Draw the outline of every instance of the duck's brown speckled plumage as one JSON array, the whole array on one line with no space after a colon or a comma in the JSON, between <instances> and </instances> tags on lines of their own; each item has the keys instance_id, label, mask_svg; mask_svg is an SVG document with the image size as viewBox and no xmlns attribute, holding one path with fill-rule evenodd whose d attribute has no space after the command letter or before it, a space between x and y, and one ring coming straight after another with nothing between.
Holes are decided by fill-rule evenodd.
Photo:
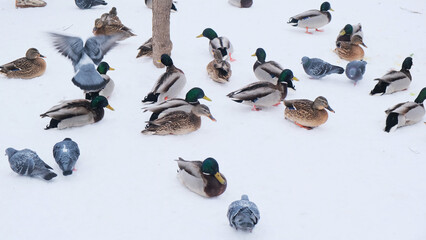
<instances>
[{"instance_id":1,"label":"duck's brown speckled plumage","mask_svg":"<svg viewBox=\"0 0 426 240\"><path fill-rule=\"evenodd\" d=\"M214 57L215 59L210 62L206 67L208 74L212 80L213 80L220 83L224 83L228 82L232 74L231 66L230 63L225 60L223 60L223 57L220 51L216 49L215 51L214 49Z\"/></svg>"},{"instance_id":2,"label":"duck's brown speckled plumage","mask_svg":"<svg viewBox=\"0 0 426 240\"><path fill-rule=\"evenodd\" d=\"M136 36L132 31L131 29L122 24L121 20L118 18L116 9L114 6L109 13L104 14L99 18L95 20L95 26L93 30L94 35L115 35L117 34L121 36L121 40L127 39L128 38L132 36Z\"/></svg>"},{"instance_id":3,"label":"duck's brown speckled plumage","mask_svg":"<svg viewBox=\"0 0 426 240\"><path fill-rule=\"evenodd\" d=\"M7 78L14 78L29 79L41 76L45 72L46 68L46 63L43 58L44 56L40 54L38 50L34 48L29 48L26 53L26 56L18 59L9 63L0 66L0 73L4 74Z\"/></svg>"},{"instance_id":4,"label":"duck's brown speckled plumage","mask_svg":"<svg viewBox=\"0 0 426 240\"><path fill-rule=\"evenodd\" d=\"M357 43L353 42L340 42L336 45L338 45L334 51L340 58L348 61L361 60L364 58L364 50Z\"/></svg>"},{"instance_id":5,"label":"duck's brown speckled plumage","mask_svg":"<svg viewBox=\"0 0 426 240\"><path fill-rule=\"evenodd\" d=\"M286 106L285 113L285 118L290 120L309 129L323 124L327 121L328 117L328 113L325 109L335 112L329 107L327 99L321 96L312 101L307 99L284 100L284 105Z\"/></svg>"}]
</instances>

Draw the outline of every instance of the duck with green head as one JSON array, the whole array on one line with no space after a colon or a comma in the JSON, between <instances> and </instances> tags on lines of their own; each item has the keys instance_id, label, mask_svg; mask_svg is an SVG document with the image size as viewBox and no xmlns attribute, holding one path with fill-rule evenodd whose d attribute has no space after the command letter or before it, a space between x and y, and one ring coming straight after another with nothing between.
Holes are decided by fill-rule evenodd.
<instances>
[{"instance_id":1,"label":"duck with green head","mask_svg":"<svg viewBox=\"0 0 426 240\"><path fill-rule=\"evenodd\" d=\"M167 54L162 54L160 62L166 66L166 72L161 75L155 84L152 89L142 101L143 103L150 102L148 103L162 102L168 99L175 98L181 91L186 83L186 78L184 72L180 69L175 66L171 57Z\"/></svg>"},{"instance_id":2,"label":"duck with green head","mask_svg":"<svg viewBox=\"0 0 426 240\"><path fill-rule=\"evenodd\" d=\"M339 42L353 42L358 43L365 47L368 47L364 44L363 40L363 36L362 27L360 23L356 25L349 24L345 25L345 27L340 31L338 36L336 40L336 46L337 46Z\"/></svg>"},{"instance_id":3,"label":"duck with green head","mask_svg":"<svg viewBox=\"0 0 426 240\"><path fill-rule=\"evenodd\" d=\"M322 96L319 96L313 101L306 99L284 100L284 105L286 106L285 113L285 118L293 122L297 125L303 128L310 130L323 124L328 120L328 114L326 109L334 113L335 111L330 107L326 98Z\"/></svg>"},{"instance_id":4,"label":"duck with green head","mask_svg":"<svg viewBox=\"0 0 426 240\"><path fill-rule=\"evenodd\" d=\"M53 128L63 129L73 127L78 127L97 122L103 119L104 115L104 109L105 107L111 110L114 110L109 104L107 99L103 96L97 96L92 100L80 99L63 101L61 104L56 105L51 108L46 112L40 115L42 118L46 117L50 117L51 119L50 123L46 126L45 130Z\"/></svg>"},{"instance_id":5,"label":"duck with green head","mask_svg":"<svg viewBox=\"0 0 426 240\"><path fill-rule=\"evenodd\" d=\"M190 113L180 110L173 111L168 113L163 116L152 121L147 121L147 124L145 128L142 132L142 134L149 135L178 135L187 134L197 130L201 127L201 115L209 118L213 121L217 121L212 115L209 108L203 104L197 104L192 106Z\"/></svg>"},{"instance_id":6,"label":"duck with green head","mask_svg":"<svg viewBox=\"0 0 426 240\"><path fill-rule=\"evenodd\" d=\"M211 28L207 28L201 33L203 34L198 35L197 38L204 37L208 38L210 40L209 43L209 49L210 53L214 56L214 50L217 49L221 51L223 58L223 60L227 60L229 58L230 61L234 61L236 60L231 57L231 55L233 52L233 47L231 43L228 38L224 37L225 36L218 37L217 33L212 29Z\"/></svg>"},{"instance_id":7,"label":"duck with green head","mask_svg":"<svg viewBox=\"0 0 426 240\"><path fill-rule=\"evenodd\" d=\"M278 106L281 101L287 96L287 88L291 88L295 90L292 80L297 80L297 78L293 76L293 71L286 69L282 71L275 84L271 83L272 82L261 81L250 84L242 88L232 92L227 95L232 100L239 103L242 103L253 106L252 110L258 111L263 107Z\"/></svg>"},{"instance_id":8,"label":"duck with green head","mask_svg":"<svg viewBox=\"0 0 426 240\"><path fill-rule=\"evenodd\" d=\"M226 190L227 186L227 181L224 175L219 172L219 166L217 162L214 158L209 157L202 161L187 161L181 158L177 159L179 169L178 172L178 177L183 184L191 191L200 195L207 198L219 196Z\"/></svg>"},{"instance_id":9,"label":"duck with green head","mask_svg":"<svg viewBox=\"0 0 426 240\"><path fill-rule=\"evenodd\" d=\"M412 79L411 75L410 70L413 64L411 57L407 57L403 62L402 67L400 71L392 70L380 78L375 78L378 82L370 93L370 95L381 94L381 95L394 93L394 92L406 90L410 86Z\"/></svg>"},{"instance_id":10,"label":"duck with green head","mask_svg":"<svg viewBox=\"0 0 426 240\"><path fill-rule=\"evenodd\" d=\"M186 93L185 99L177 98L173 98L157 104L153 104L142 108L144 112L148 111L152 112L151 116L149 121L152 121L160 117L160 118L169 113L175 111L183 111L187 113L190 113L194 105L200 104L199 99L204 99L211 102L211 99L207 97L202 89L197 87L195 87L190 90Z\"/></svg>"},{"instance_id":11,"label":"duck with green head","mask_svg":"<svg viewBox=\"0 0 426 240\"><path fill-rule=\"evenodd\" d=\"M320 32L324 31L317 28L323 27L331 21L331 16L330 12L327 11L329 10L334 11L331 7L329 2L323 2L320 7L320 10L309 10L294 16L290 18L288 22L287 23L292 25L293 26L297 27L306 28L306 33L311 34L313 34L307 30L309 29L314 29Z\"/></svg>"},{"instance_id":12,"label":"duck with green head","mask_svg":"<svg viewBox=\"0 0 426 240\"><path fill-rule=\"evenodd\" d=\"M104 88L99 92L99 95L101 95L107 98L109 98L111 95L115 87L115 83L114 82L107 74L108 71L112 71L115 70L114 68L110 67L110 65L106 62L102 62L98 65L97 70L101 75L107 83L106 84Z\"/></svg>"},{"instance_id":13,"label":"duck with green head","mask_svg":"<svg viewBox=\"0 0 426 240\"><path fill-rule=\"evenodd\" d=\"M405 126L412 125L421 121L425 114L425 110L423 102L426 98L426 86L420 92L414 102L408 102L400 103L386 110L385 113L387 114L386 125L384 131L388 132L395 131L397 128Z\"/></svg>"},{"instance_id":14,"label":"duck with green head","mask_svg":"<svg viewBox=\"0 0 426 240\"><path fill-rule=\"evenodd\" d=\"M255 53L250 56L256 56L258 60L254 63L253 68L254 73L257 78L261 81L266 81L270 82L275 83L278 78L278 77L282 72L284 70L281 65L274 61L265 61L266 57L266 53L264 49L262 48L258 48Z\"/></svg>"}]
</instances>

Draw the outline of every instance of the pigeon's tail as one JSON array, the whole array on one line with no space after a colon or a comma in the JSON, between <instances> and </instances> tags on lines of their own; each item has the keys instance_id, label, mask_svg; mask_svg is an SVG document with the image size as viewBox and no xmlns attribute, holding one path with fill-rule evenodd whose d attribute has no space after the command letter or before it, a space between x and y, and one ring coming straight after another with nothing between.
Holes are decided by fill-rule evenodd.
<instances>
[{"instance_id":1,"label":"pigeon's tail","mask_svg":"<svg viewBox=\"0 0 426 240\"><path fill-rule=\"evenodd\" d=\"M142 101L143 103L148 102L157 102L158 98L158 96L161 94L157 93L150 92Z\"/></svg>"},{"instance_id":2,"label":"pigeon's tail","mask_svg":"<svg viewBox=\"0 0 426 240\"><path fill-rule=\"evenodd\" d=\"M72 82L77 86L83 90L90 91L95 91L100 90L104 88L107 82L97 71L94 64L88 64L81 66L75 76L73 77Z\"/></svg>"},{"instance_id":3,"label":"pigeon's tail","mask_svg":"<svg viewBox=\"0 0 426 240\"><path fill-rule=\"evenodd\" d=\"M343 68L339 66L335 66L333 65L330 71L330 73L335 73L340 74L344 73L344 68Z\"/></svg>"},{"instance_id":4,"label":"pigeon's tail","mask_svg":"<svg viewBox=\"0 0 426 240\"><path fill-rule=\"evenodd\" d=\"M107 3L103 0L94 0L92 4L92 6L103 5L107 5Z\"/></svg>"},{"instance_id":5,"label":"pigeon's tail","mask_svg":"<svg viewBox=\"0 0 426 240\"><path fill-rule=\"evenodd\" d=\"M292 25L293 26L298 26L298 19L292 18L291 17L287 23Z\"/></svg>"},{"instance_id":6,"label":"pigeon's tail","mask_svg":"<svg viewBox=\"0 0 426 240\"><path fill-rule=\"evenodd\" d=\"M68 171L63 171L63 175L66 176L71 175L72 174L72 170L66 170Z\"/></svg>"},{"instance_id":7,"label":"pigeon's tail","mask_svg":"<svg viewBox=\"0 0 426 240\"><path fill-rule=\"evenodd\" d=\"M47 180L51 180L53 178L57 176L57 174L52 172L49 172L43 176L43 179Z\"/></svg>"}]
</instances>

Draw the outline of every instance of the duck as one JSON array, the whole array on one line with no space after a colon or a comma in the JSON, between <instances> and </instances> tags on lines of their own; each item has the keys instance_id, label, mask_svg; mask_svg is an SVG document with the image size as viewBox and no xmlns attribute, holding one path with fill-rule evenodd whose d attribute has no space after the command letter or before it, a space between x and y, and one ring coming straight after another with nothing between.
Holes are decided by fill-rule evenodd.
<instances>
[{"instance_id":1,"label":"duck","mask_svg":"<svg viewBox=\"0 0 426 240\"><path fill-rule=\"evenodd\" d=\"M131 29L122 24L117 15L116 16L117 12L115 7L114 6L108 15L103 15L102 17L95 20L95 26L92 31L94 35L114 35L118 34L122 37L118 40L124 40L130 37L135 36L137 35L133 33Z\"/></svg>"},{"instance_id":2,"label":"duck","mask_svg":"<svg viewBox=\"0 0 426 240\"><path fill-rule=\"evenodd\" d=\"M56 128L60 130L67 128L83 126L97 122L103 119L104 115L104 109L105 107L113 111L114 110L109 104L107 99L103 96L97 96L92 100L80 99L63 101L59 104L54 106L44 113L39 116L43 118L46 117L50 117L51 119L50 123L45 127L45 130Z\"/></svg>"},{"instance_id":3,"label":"duck","mask_svg":"<svg viewBox=\"0 0 426 240\"><path fill-rule=\"evenodd\" d=\"M115 84L113 80L107 74L108 71L114 71L115 69L111 67L110 66L107 62L102 62L98 65L97 70L101 75L107 83L104 88L100 91L98 95L101 95L107 98L109 98L111 95L115 87Z\"/></svg>"},{"instance_id":4,"label":"duck","mask_svg":"<svg viewBox=\"0 0 426 240\"><path fill-rule=\"evenodd\" d=\"M411 56L404 59L404 60L400 71L392 70L390 71L380 78L375 78L378 82L370 93L370 95L381 94L381 95L385 94L389 94L400 91L406 90L410 86L412 79L411 75L410 70L413 64Z\"/></svg>"},{"instance_id":5,"label":"duck","mask_svg":"<svg viewBox=\"0 0 426 240\"><path fill-rule=\"evenodd\" d=\"M13 78L30 79L38 77L44 74L47 65L44 59L45 57L35 48L31 48L27 50L25 57L20 58L11 62L0 66L0 73L4 75L8 78Z\"/></svg>"},{"instance_id":6,"label":"duck","mask_svg":"<svg viewBox=\"0 0 426 240\"><path fill-rule=\"evenodd\" d=\"M364 56L364 50L359 45L359 39L352 39L351 42L345 42L341 41L336 44L337 46L334 51L340 58L348 61L363 60Z\"/></svg>"},{"instance_id":7,"label":"duck","mask_svg":"<svg viewBox=\"0 0 426 240\"><path fill-rule=\"evenodd\" d=\"M137 58L145 56L150 57L152 57L153 52L153 48L152 37L151 37L138 48L139 51L136 57Z\"/></svg>"},{"instance_id":8,"label":"duck","mask_svg":"<svg viewBox=\"0 0 426 240\"><path fill-rule=\"evenodd\" d=\"M207 97L202 89L198 87L194 87L187 92L185 99L177 98L173 98L157 104L153 104L142 108L144 112L148 111L152 112L151 116L149 121L152 121L160 117L160 118L169 113L175 111L183 111L187 113L190 113L194 105L200 104L199 99L203 99L211 102L211 98Z\"/></svg>"},{"instance_id":9,"label":"duck","mask_svg":"<svg viewBox=\"0 0 426 240\"><path fill-rule=\"evenodd\" d=\"M289 120L293 122L297 125L303 128L310 130L323 124L327 121L328 117L328 113L325 109L331 112L335 113L335 111L330 107L326 98L322 96L319 96L313 101L306 99L283 100L286 107L285 112L285 119Z\"/></svg>"},{"instance_id":10,"label":"duck","mask_svg":"<svg viewBox=\"0 0 426 240\"><path fill-rule=\"evenodd\" d=\"M278 106L283 99L287 96L287 88L291 88L295 90L295 88L291 80L294 79L298 79L293 76L293 72L288 69L283 70L275 84L269 82L263 81L252 83L242 88L232 92L227 95L232 100L239 103L242 103L253 106L252 110L257 111L262 109L262 107Z\"/></svg>"},{"instance_id":11,"label":"duck","mask_svg":"<svg viewBox=\"0 0 426 240\"><path fill-rule=\"evenodd\" d=\"M280 64L274 61L265 61L266 57L266 53L264 49L262 48L257 48L256 52L250 56L256 56L258 60L254 63L253 67L253 71L256 77L261 81L265 81L269 82L274 83L277 81L278 77L284 69L283 68Z\"/></svg>"},{"instance_id":12,"label":"duck","mask_svg":"<svg viewBox=\"0 0 426 240\"><path fill-rule=\"evenodd\" d=\"M99 91L104 88L107 82L96 69L103 59L104 55L110 50L117 45L117 41L120 39L120 35L101 35L88 38L83 46L83 41L81 38L54 33L49 33L53 39L53 43L59 53L71 60L74 68L75 74L72 81L75 85L84 91L92 92Z\"/></svg>"},{"instance_id":13,"label":"duck","mask_svg":"<svg viewBox=\"0 0 426 240\"><path fill-rule=\"evenodd\" d=\"M203 104L198 104L193 106L190 113L183 111L179 110L168 113L163 116L152 121L146 121L148 123L142 133L146 135L179 135L186 134L190 133L199 129L201 125L201 116L205 116L209 118L213 121L217 121L210 112L209 108Z\"/></svg>"},{"instance_id":14,"label":"duck","mask_svg":"<svg viewBox=\"0 0 426 240\"><path fill-rule=\"evenodd\" d=\"M152 0L145 0L145 4L148 8L152 9ZM177 9L175 5L175 3L176 3L178 2L174 1L173 0L171 8L171 12L177 11Z\"/></svg>"},{"instance_id":15,"label":"duck","mask_svg":"<svg viewBox=\"0 0 426 240\"><path fill-rule=\"evenodd\" d=\"M253 2L253 0L228 0L228 3L234 6L241 8L250 8L252 6Z\"/></svg>"},{"instance_id":16,"label":"duck","mask_svg":"<svg viewBox=\"0 0 426 240\"><path fill-rule=\"evenodd\" d=\"M88 9L94 6L103 5L108 5L106 4L108 3L103 0L75 0L75 4L81 9Z\"/></svg>"},{"instance_id":17,"label":"duck","mask_svg":"<svg viewBox=\"0 0 426 240\"><path fill-rule=\"evenodd\" d=\"M343 68L339 66L333 65L318 58L310 58L305 56L301 58L303 68L306 74L315 79L318 79L326 76L332 74L341 74L345 71L344 70Z\"/></svg>"},{"instance_id":18,"label":"duck","mask_svg":"<svg viewBox=\"0 0 426 240\"><path fill-rule=\"evenodd\" d=\"M214 55L214 54L213 50L218 49L222 52L223 60L227 60L228 59L231 61L235 61L235 59L233 59L231 55L233 52L233 47L231 43L228 38L224 37L225 36L218 37L217 33L211 28L207 28L203 30L202 34L198 35L197 38L205 37L209 39L209 49L211 54Z\"/></svg>"},{"instance_id":19,"label":"duck","mask_svg":"<svg viewBox=\"0 0 426 240\"><path fill-rule=\"evenodd\" d=\"M168 99L176 97L184 87L186 83L186 78L184 72L173 64L173 60L171 58L168 54L161 54L161 63L167 66L166 72L162 74L155 84L150 93L149 92L142 101L143 103L150 102L152 103L157 102L162 102Z\"/></svg>"},{"instance_id":20,"label":"duck","mask_svg":"<svg viewBox=\"0 0 426 240\"><path fill-rule=\"evenodd\" d=\"M18 8L22 8L39 7L43 7L47 5L47 3L42 0L16 0L15 3L15 7Z\"/></svg>"},{"instance_id":21,"label":"duck","mask_svg":"<svg viewBox=\"0 0 426 240\"><path fill-rule=\"evenodd\" d=\"M320 10L309 10L294 16L290 18L288 22L287 23L292 25L293 26L297 27L306 28L306 33L309 34L313 34L307 30L310 29L314 29L320 32L324 31L322 30L317 29L326 25L330 22L332 17L331 16L330 12L327 11L329 10L334 11L331 7L331 6L329 2L323 2L320 7Z\"/></svg>"},{"instance_id":22,"label":"duck","mask_svg":"<svg viewBox=\"0 0 426 240\"><path fill-rule=\"evenodd\" d=\"M395 131L397 128L405 126L412 125L421 121L425 114L425 109L423 103L426 98L426 86L420 92L414 102L408 102L400 103L386 110L385 113L387 114L386 125L384 131L389 133Z\"/></svg>"},{"instance_id":23,"label":"duck","mask_svg":"<svg viewBox=\"0 0 426 240\"><path fill-rule=\"evenodd\" d=\"M340 31L338 36L336 40L336 47L338 43L339 42L359 42L362 46L367 47L363 41L363 36L362 27L360 23L359 23L356 25L348 24Z\"/></svg>"},{"instance_id":24,"label":"duck","mask_svg":"<svg viewBox=\"0 0 426 240\"><path fill-rule=\"evenodd\" d=\"M186 187L193 192L199 195L207 198L216 197L224 193L227 187L227 181L224 175L219 172L219 165L215 158L209 157L201 161L187 161L180 157L176 160L178 165L178 178L182 183Z\"/></svg>"},{"instance_id":25,"label":"duck","mask_svg":"<svg viewBox=\"0 0 426 240\"><path fill-rule=\"evenodd\" d=\"M213 60L208 64L206 68L208 74L213 81L220 83L224 83L228 82L232 74L231 66L230 63L225 60L223 60L223 58L222 54L220 50L216 49L215 51L214 49L214 60Z\"/></svg>"}]
</instances>

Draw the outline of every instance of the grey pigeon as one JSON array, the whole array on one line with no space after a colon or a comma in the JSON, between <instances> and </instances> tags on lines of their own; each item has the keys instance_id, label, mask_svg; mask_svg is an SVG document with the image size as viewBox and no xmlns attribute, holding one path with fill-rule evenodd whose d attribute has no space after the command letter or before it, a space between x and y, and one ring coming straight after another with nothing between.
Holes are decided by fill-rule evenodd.
<instances>
[{"instance_id":1,"label":"grey pigeon","mask_svg":"<svg viewBox=\"0 0 426 240\"><path fill-rule=\"evenodd\" d=\"M107 3L103 0L75 0L75 4L81 9L88 9L94 6L101 5L107 5Z\"/></svg>"},{"instance_id":2,"label":"grey pigeon","mask_svg":"<svg viewBox=\"0 0 426 240\"><path fill-rule=\"evenodd\" d=\"M13 148L6 148L6 155L8 155L9 161L10 166L13 171L21 175L27 175L33 177L40 177L46 180L50 180L58 175L48 169L53 169L43 161L39 157L35 152L29 149L24 149L19 151Z\"/></svg>"},{"instance_id":3,"label":"grey pigeon","mask_svg":"<svg viewBox=\"0 0 426 240\"><path fill-rule=\"evenodd\" d=\"M341 75L344 71L344 69L343 68L338 66L332 65L320 59L316 58L310 58L305 56L302 58L302 62L304 70L307 74L313 78L314 78L318 79L330 74L336 73Z\"/></svg>"},{"instance_id":4,"label":"grey pigeon","mask_svg":"<svg viewBox=\"0 0 426 240\"><path fill-rule=\"evenodd\" d=\"M356 85L357 81L361 80L363 77L364 72L365 74L365 70L367 62L360 60L362 61L352 61L347 64L345 72L346 75L349 79L354 80L354 85Z\"/></svg>"},{"instance_id":5,"label":"grey pigeon","mask_svg":"<svg viewBox=\"0 0 426 240\"><path fill-rule=\"evenodd\" d=\"M251 232L256 224L257 224L260 218L260 214L256 204L250 201L249 200L247 195L242 195L241 200L235 201L230 204L227 215L231 227L233 227L237 230L249 231Z\"/></svg>"},{"instance_id":6,"label":"grey pigeon","mask_svg":"<svg viewBox=\"0 0 426 240\"><path fill-rule=\"evenodd\" d=\"M64 56L71 60L74 67L75 75L72 80L75 85L87 92L94 92L99 91L104 88L107 83L105 80L96 69L96 67L102 60L105 54L111 49L117 45L117 41L121 38L121 35L101 35L88 38L83 46L82 38L63 35L55 33L50 33L53 39L54 47Z\"/></svg>"},{"instance_id":7,"label":"grey pigeon","mask_svg":"<svg viewBox=\"0 0 426 240\"><path fill-rule=\"evenodd\" d=\"M74 167L80 155L80 151L77 143L73 141L73 140L69 138L65 138L64 140L55 144L53 148L53 155L57 164L58 164L63 173L64 176L71 175Z\"/></svg>"}]
</instances>

